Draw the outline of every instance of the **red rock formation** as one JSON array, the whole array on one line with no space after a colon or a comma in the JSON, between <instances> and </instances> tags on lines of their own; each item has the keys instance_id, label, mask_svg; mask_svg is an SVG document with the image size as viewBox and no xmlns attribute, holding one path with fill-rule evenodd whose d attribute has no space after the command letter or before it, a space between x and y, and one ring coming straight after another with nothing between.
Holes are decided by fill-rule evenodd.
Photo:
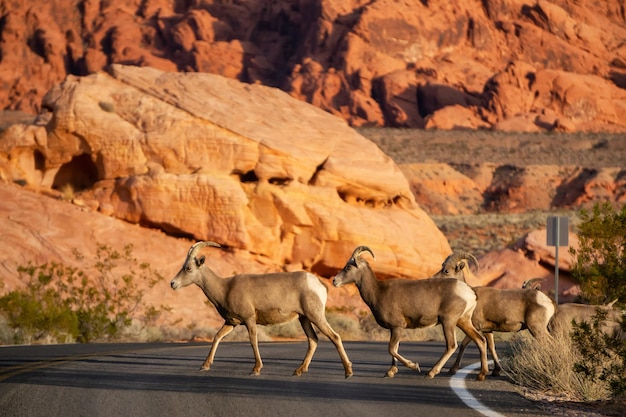
<instances>
[{"instance_id":1,"label":"red rock formation","mask_svg":"<svg viewBox=\"0 0 626 417\"><path fill-rule=\"evenodd\" d=\"M52 0L34 7L28 2L0 0L3 23L0 34L0 75L5 87L0 92L0 108L39 113L43 94L69 74L85 76L113 63L152 67L169 71L211 72L248 82L276 86L344 119L354 126L366 124L447 129L462 127L528 131L547 130L567 131L588 130L626 131L626 48L622 45L626 30L623 6L619 0L573 2L562 0L528 2L507 0L469 1L446 3L412 0L403 3L387 0L374 2L327 0L287 0L271 3L260 0L224 2L197 0L181 4L168 1L84 0L79 7L67 0Z\"/></svg>"}]
</instances>

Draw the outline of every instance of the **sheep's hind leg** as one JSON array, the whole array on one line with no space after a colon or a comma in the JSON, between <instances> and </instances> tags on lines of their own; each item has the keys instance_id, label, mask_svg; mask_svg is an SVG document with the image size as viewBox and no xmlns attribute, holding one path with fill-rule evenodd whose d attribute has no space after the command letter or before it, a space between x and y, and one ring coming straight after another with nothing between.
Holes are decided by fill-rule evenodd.
<instances>
[{"instance_id":1,"label":"sheep's hind leg","mask_svg":"<svg viewBox=\"0 0 626 417\"><path fill-rule=\"evenodd\" d=\"M294 371L293 376L300 376L304 373L308 372L308 368L317 347L318 343L318 337L315 331L312 326L311 322L308 318L304 316L300 316L299 319L301 325L307 337L308 343L308 349L306 353L305 357L301 365Z\"/></svg>"},{"instance_id":2,"label":"sheep's hind leg","mask_svg":"<svg viewBox=\"0 0 626 417\"><path fill-rule=\"evenodd\" d=\"M225 323L218 331L215 336L209 353L200 370L204 371L208 371L213 363L215 354L219 344L221 340L233 330L235 326Z\"/></svg>"},{"instance_id":3,"label":"sheep's hind leg","mask_svg":"<svg viewBox=\"0 0 626 417\"><path fill-rule=\"evenodd\" d=\"M476 343L480 353L481 369L477 377L477 381L483 381L488 371L487 350L485 337L479 332L475 329L469 317L463 317L457 322L457 326L469 337Z\"/></svg>"},{"instance_id":4,"label":"sheep's hind leg","mask_svg":"<svg viewBox=\"0 0 626 417\"><path fill-rule=\"evenodd\" d=\"M415 370L419 373L421 371L418 363L415 363L405 358L398 353L400 337L403 329L399 328L394 328L389 331L391 332L389 344L388 349L389 354L392 356L392 364L390 368L384 377L393 378L398 370L396 363L396 359L410 369Z\"/></svg>"},{"instance_id":5,"label":"sheep's hind leg","mask_svg":"<svg viewBox=\"0 0 626 417\"><path fill-rule=\"evenodd\" d=\"M345 373L345 377L348 378L352 376L353 374L352 364L344 348L341 338L338 333L334 331L325 318L323 318L315 323L322 333L329 338L336 348L344 366Z\"/></svg>"},{"instance_id":6,"label":"sheep's hind leg","mask_svg":"<svg viewBox=\"0 0 626 417\"><path fill-rule=\"evenodd\" d=\"M494 368L492 372L492 376L500 376L502 370L496 350L495 345L493 333L486 333L485 335L487 347L491 354L494 362Z\"/></svg>"}]
</instances>

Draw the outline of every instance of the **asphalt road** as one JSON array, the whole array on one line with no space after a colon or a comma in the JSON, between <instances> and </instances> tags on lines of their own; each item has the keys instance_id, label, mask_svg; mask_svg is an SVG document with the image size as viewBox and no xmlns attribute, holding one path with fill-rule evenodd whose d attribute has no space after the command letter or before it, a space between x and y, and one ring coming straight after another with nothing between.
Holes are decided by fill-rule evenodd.
<instances>
[{"instance_id":1,"label":"asphalt road","mask_svg":"<svg viewBox=\"0 0 626 417\"><path fill-rule=\"evenodd\" d=\"M345 348L353 363L354 377L346 379L336 350L330 342L322 340L307 374L300 377L290 376L304 357L306 342L273 342L259 344L264 363L261 376L249 376L253 363L252 350L247 342L223 342L217 352L216 359L210 371L202 373L199 368L208 353L209 344L109 344L0 347L0 415L5 417L22 416L77 416L173 416L268 417L291 416L305 417L340 416L379 417L430 416L443 417L484 415L479 411L469 408L450 387L451 377L444 371L432 380L423 377L443 351L443 342L401 343L400 349L407 357L419 361L422 368L421 374L402 367L394 379L382 378L390 364L386 343L372 342L345 342ZM546 415L539 408L516 393L513 386L503 377L489 377L483 382L475 381L476 371L471 371L465 381L470 394L486 407L487 415L524 416ZM464 358L463 366L478 362L476 347L469 347Z\"/></svg>"}]
</instances>

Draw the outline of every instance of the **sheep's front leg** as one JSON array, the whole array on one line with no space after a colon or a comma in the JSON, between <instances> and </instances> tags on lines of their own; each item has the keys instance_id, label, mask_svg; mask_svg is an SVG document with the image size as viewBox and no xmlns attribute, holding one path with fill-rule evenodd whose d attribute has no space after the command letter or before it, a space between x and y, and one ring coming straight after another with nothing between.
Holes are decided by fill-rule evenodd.
<instances>
[{"instance_id":1,"label":"sheep's front leg","mask_svg":"<svg viewBox=\"0 0 626 417\"><path fill-rule=\"evenodd\" d=\"M415 363L405 358L398 353L400 338L404 329L398 328L393 328L389 331L391 332L389 344L388 349L389 354L392 356L392 364L390 368L384 377L393 378L398 370L396 364L396 360L399 361L410 369L420 372L420 368L418 363Z\"/></svg>"},{"instance_id":2,"label":"sheep's front leg","mask_svg":"<svg viewBox=\"0 0 626 417\"><path fill-rule=\"evenodd\" d=\"M450 367L449 373L453 375L457 372L460 366L460 364L464 354L464 352L467 346L471 341L471 339L467 336L465 336L462 342L455 362L451 368Z\"/></svg>"},{"instance_id":3,"label":"sheep's front leg","mask_svg":"<svg viewBox=\"0 0 626 417\"><path fill-rule=\"evenodd\" d=\"M245 324L248 330L249 338L254 353L255 361L255 365L253 369L249 375L260 375L261 370L263 366L258 346L256 322L253 320L251 321L246 321Z\"/></svg>"},{"instance_id":4,"label":"sheep's front leg","mask_svg":"<svg viewBox=\"0 0 626 417\"><path fill-rule=\"evenodd\" d=\"M313 356L318 345L318 337L312 325L310 320L304 316L300 316L299 320L304 331L307 337L308 343L308 348L304 359L301 365L295 370L293 375L300 376L304 373L308 372L308 369Z\"/></svg>"},{"instance_id":5,"label":"sheep's front leg","mask_svg":"<svg viewBox=\"0 0 626 417\"><path fill-rule=\"evenodd\" d=\"M206 371L209 370L214 360L214 357L218 346L221 340L233 330L235 326L225 323L218 331L215 336L209 354L206 359L201 368L202 371Z\"/></svg>"},{"instance_id":6,"label":"sheep's front leg","mask_svg":"<svg viewBox=\"0 0 626 417\"><path fill-rule=\"evenodd\" d=\"M446 346L446 350L439 360L436 363L426 376L428 378L432 378L440 372L443 366L458 347L455 334L455 328L454 324L448 323L442 323L442 324Z\"/></svg>"}]
</instances>

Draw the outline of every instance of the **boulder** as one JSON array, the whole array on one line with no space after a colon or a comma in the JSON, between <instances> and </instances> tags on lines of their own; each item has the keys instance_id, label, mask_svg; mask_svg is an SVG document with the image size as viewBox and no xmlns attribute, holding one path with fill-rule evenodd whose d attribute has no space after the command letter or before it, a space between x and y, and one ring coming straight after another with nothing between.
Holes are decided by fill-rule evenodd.
<instances>
[{"instance_id":1,"label":"boulder","mask_svg":"<svg viewBox=\"0 0 626 417\"><path fill-rule=\"evenodd\" d=\"M556 248L546 244L546 229L540 229L529 233L507 248L490 252L479 258L480 269L476 274L470 285L475 286L479 285L500 288L521 288L525 281L532 278L542 278L540 289L554 297L555 291L555 260ZM571 278L570 273L574 260L568 251L569 247L579 248L577 236L570 232L569 237L569 246L559 248L559 303L566 302L574 302L580 291L579 285Z\"/></svg>"},{"instance_id":2,"label":"boulder","mask_svg":"<svg viewBox=\"0 0 626 417\"><path fill-rule=\"evenodd\" d=\"M295 264L325 276L340 270L356 245L369 245L377 256L377 266L381 276L426 277L451 250L445 237L416 202L402 171L377 146L354 131L344 121L271 87L246 84L214 74L162 72L153 68L113 65L110 73L101 72L85 77L69 77L50 91L43 103L51 112L44 134L40 127L12 127L33 132L22 137L22 142L6 148L3 171L7 180L19 180L40 189L68 192L98 211L135 224L160 229L174 236L216 241L231 248L261 255L278 265ZM7 154L17 148L23 153L19 167ZM0 142L21 139L7 130L0 138Z\"/></svg>"}]
</instances>

